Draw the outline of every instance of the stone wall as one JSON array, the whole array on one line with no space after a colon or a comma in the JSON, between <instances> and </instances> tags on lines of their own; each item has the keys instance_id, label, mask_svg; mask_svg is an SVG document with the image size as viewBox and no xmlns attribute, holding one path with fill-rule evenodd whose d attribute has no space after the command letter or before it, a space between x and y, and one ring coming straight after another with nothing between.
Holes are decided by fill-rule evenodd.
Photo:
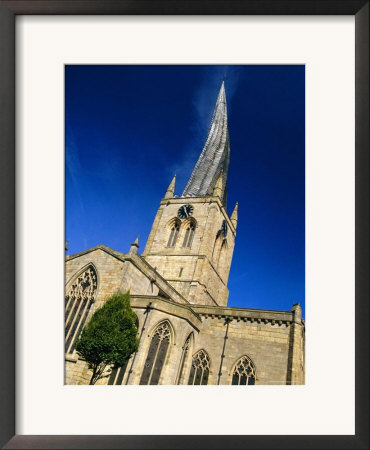
<instances>
[{"instance_id":1,"label":"stone wall","mask_svg":"<svg viewBox=\"0 0 370 450\"><path fill-rule=\"evenodd\" d=\"M165 281L143 258L136 254L136 248L132 247L130 254L126 255L115 252L102 246L66 259L66 275L67 289L73 279L89 264L94 264L98 277L98 287L96 299L88 317L112 295L119 290L123 292L130 290L131 296L131 304L138 318L140 343L138 351L129 361L121 384L139 384L152 336L158 324L165 320L169 321L171 332L171 339L164 366L158 384L188 384L192 357L200 350L206 351L210 359L210 373L208 384L231 384L233 367L241 356L247 356L253 361L256 371L256 384L304 384L304 323L299 305L294 305L291 311L272 311L199 304L202 300L195 299L195 304L190 304ZM66 356L66 384L88 384L91 374L86 365L75 352ZM189 335L191 343L181 379L179 379L184 344ZM107 368L106 372L98 384L108 384L111 368Z\"/></svg>"},{"instance_id":2,"label":"stone wall","mask_svg":"<svg viewBox=\"0 0 370 450\"><path fill-rule=\"evenodd\" d=\"M202 197L198 198L174 198L162 200L160 207L157 212L144 252L143 257L191 303L215 305L226 305L228 297L227 281L229 274L234 247L235 235L236 231L219 199L215 197ZM176 217L180 205L189 203L194 207L192 217L197 223L194 237L191 248L182 247L187 224L187 220L182 221L177 241L174 247L167 246L171 229L170 225ZM228 225L228 230L226 238L220 238L219 242L227 241L220 255L221 246L217 248L216 238L224 219Z\"/></svg>"},{"instance_id":3,"label":"stone wall","mask_svg":"<svg viewBox=\"0 0 370 450\"><path fill-rule=\"evenodd\" d=\"M121 288L122 274L124 270L124 264L122 260L114 257L101 249L97 248L96 250L81 253L78 257L68 258L67 259L65 267L66 289L68 290L69 285L79 271L89 264L92 263L97 270L98 280L98 288L96 300L96 306L100 306L101 302Z\"/></svg>"},{"instance_id":4,"label":"stone wall","mask_svg":"<svg viewBox=\"0 0 370 450\"><path fill-rule=\"evenodd\" d=\"M203 347L209 353L212 363L212 370L209 384L218 384L218 373L221 371L220 384L231 384L232 370L238 359L245 355L252 360L256 368L256 384L286 384L288 365L289 339L289 326L274 324L269 323L245 322L239 319L233 320L229 323L227 338L225 341L227 325L226 320L209 317L204 319L202 328L197 340L196 350ZM222 362L222 367L220 371L222 353L225 355ZM222 349L225 342L225 350Z\"/></svg>"}]
</instances>

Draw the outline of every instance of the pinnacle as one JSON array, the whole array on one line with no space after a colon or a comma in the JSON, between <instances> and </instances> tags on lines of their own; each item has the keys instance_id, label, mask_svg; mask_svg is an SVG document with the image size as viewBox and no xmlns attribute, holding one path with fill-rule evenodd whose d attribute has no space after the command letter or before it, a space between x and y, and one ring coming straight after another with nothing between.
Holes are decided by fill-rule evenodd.
<instances>
[{"instance_id":1,"label":"pinnacle","mask_svg":"<svg viewBox=\"0 0 370 450\"><path fill-rule=\"evenodd\" d=\"M238 220L238 202L236 202L233 212L230 219L234 226L236 228Z\"/></svg>"},{"instance_id":2,"label":"pinnacle","mask_svg":"<svg viewBox=\"0 0 370 450\"><path fill-rule=\"evenodd\" d=\"M169 186L168 187L164 198L173 198L174 194L176 178L176 174L175 174Z\"/></svg>"},{"instance_id":3,"label":"pinnacle","mask_svg":"<svg viewBox=\"0 0 370 450\"><path fill-rule=\"evenodd\" d=\"M131 243L129 254L130 252L130 254L137 253L137 249L139 248L139 235L138 235L133 243Z\"/></svg>"}]
</instances>

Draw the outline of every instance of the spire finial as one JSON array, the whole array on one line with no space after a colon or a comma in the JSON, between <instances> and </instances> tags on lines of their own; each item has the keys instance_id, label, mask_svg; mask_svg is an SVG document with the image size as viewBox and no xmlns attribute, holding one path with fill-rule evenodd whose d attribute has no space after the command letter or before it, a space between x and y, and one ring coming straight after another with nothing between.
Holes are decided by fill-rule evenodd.
<instances>
[{"instance_id":1,"label":"spire finial","mask_svg":"<svg viewBox=\"0 0 370 450\"><path fill-rule=\"evenodd\" d=\"M236 230L238 219L238 203L237 201L233 212L230 219Z\"/></svg>"},{"instance_id":2,"label":"spire finial","mask_svg":"<svg viewBox=\"0 0 370 450\"><path fill-rule=\"evenodd\" d=\"M177 174L175 174L169 186L168 187L164 198L173 198L174 194L175 187L176 175Z\"/></svg>"}]
</instances>

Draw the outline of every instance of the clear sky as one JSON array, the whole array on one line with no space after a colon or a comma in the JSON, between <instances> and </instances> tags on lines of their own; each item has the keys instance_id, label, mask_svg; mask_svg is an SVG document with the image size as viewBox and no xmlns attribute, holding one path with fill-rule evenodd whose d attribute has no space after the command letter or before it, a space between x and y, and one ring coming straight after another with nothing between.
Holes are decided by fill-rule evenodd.
<instances>
[{"instance_id":1,"label":"clear sky","mask_svg":"<svg viewBox=\"0 0 370 450\"><path fill-rule=\"evenodd\" d=\"M289 310L298 300L304 309L305 290L305 66L253 66L87 66L66 66L65 79L66 121L66 238L69 242L67 254L73 254L99 244L104 244L120 252L128 252L131 242L139 235L139 253L144 249L159 203L175 172L178 176L175 194L180 196L204 145L221 82L225 78L230 140L230 165L228 179L228 214L232 213L235 203L239 201L239 217L234 255L228 285L230 293L228 306Z\"/></svg>"}]
</instances>

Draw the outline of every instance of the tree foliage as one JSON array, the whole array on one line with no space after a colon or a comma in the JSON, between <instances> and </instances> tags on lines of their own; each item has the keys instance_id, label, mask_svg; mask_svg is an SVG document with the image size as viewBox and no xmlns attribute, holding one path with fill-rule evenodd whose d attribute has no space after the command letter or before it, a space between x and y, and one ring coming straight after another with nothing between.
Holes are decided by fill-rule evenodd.
<instances>
[{"instance_id":1,"label":"tree foliage","mask_svg":"<svg viewBox=\"0 0 370 450\"><path fill-rule=\"evenodd\" d=\"M117 293L107 300L104 305L95 312L88 323L83 330L76 344L76 350L79 355L86 360L88 366L93 372L92 376L89 383L94 385L101 376L108 365L113 365L116 367L121 367L137 349L139 343L137 336L136 317L130 306L130 299L129 294Z\"/></svg>"}]
</instances>

